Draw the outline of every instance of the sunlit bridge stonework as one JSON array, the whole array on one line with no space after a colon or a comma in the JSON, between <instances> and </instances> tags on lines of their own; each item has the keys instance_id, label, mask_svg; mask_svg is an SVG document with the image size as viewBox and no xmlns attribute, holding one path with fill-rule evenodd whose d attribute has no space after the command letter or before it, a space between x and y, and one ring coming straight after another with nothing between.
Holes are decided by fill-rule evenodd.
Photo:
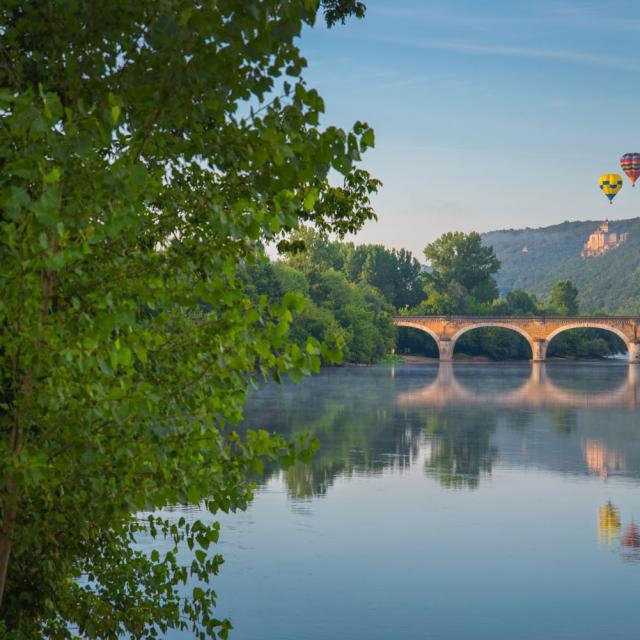
<instances>
[{"instance_id":1,"label":"sunlit bridge stonework","mask_svg":"<svg viewBox=\"0 0 640 640\"><path fill-rule=\"evenodd\" d=\"M474 329L486 327L497 327L512 330L522 335L530 345L533 362L545 361L548 346L551 340L559 334L570 329L583 328L601 329L612 332L622 339L627 347L630 363L640 363L640 317L632 316L598 317L556 317L514 316L508 317L488 316L396 316L393 321L396 326L413 328L428 333L437 343L440 361L452 361L456 341L466 332Z\"/></svg>"}]
</instances>

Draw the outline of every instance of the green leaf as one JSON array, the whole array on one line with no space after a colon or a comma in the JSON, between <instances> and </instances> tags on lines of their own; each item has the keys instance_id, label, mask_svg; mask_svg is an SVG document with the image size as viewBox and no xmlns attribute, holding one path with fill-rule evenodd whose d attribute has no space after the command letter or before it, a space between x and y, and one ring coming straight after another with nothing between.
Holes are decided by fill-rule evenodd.
<instances>
[{"instance_id":1,"label":"green leaf","mask_svg":"<svg viewBox=\"0 0 640 640\"><path fill-rule=\"evenodd\" d=\"M48 173L44 175L43 179L44 179L45 184L51 184L55 183L59 181L61 176L61 170L57 167L53 167Z\"/></svg>"},{"instance_id":2,"label":"green leaf","mask_svg":"<svg viewBox=\"0 0 640 640\"><path fill-rule=\"evenodd\" d=\"M367 148L371 148L375 146L375 137L373 129L369 128L364 131L361 137L361 148L364 152Z\"/></svg>"}]
</instances>

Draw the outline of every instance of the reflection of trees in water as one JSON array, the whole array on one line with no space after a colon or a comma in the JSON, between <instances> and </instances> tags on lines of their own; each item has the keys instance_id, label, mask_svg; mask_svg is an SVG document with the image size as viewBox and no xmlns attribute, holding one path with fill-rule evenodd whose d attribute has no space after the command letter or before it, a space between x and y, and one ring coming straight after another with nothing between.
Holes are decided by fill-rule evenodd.
<instances>
[{"instance_id":1,"label":"reflection of trees in water","mask_svg":"<svg viewBox=\"0 0 640 640\"><path fill-rule=\"evenodd\" d=\"M498 370L489 368L461 369L464 386L458 383L452 368L397 369L394 376L391 370L355 369L325 373L300 385L267 386L250 399L246 427L263 427L288 439L310 432L319 439L320 445L310 464L286 470L282 474L291 498L302 500L324 495L337 477L380 474L389 469L405 469L424 451L424 471L444 486L455 488L476 488L483 475L490 474L500 455L493 436L498 427L517 433L517 437L505 436L506 450L536 464L579 473L596 470L600 449L584 442L606 442L608 452L627 451L627 466L620 466L609 454L603 458L607 471L640 469L640 447L628 408L637 406L628 399L638 390L638 381L630 378L619 391L601 394L599 380L621 377L616 370L602 369L574 375L574 383L584 393L567 393L559 383L572 378L569 367L562 368L554 385L548 386L543 368ZM627 408L612 421L608 412L622 404ZM537 425L535 437L531 440L524 433L531 424ZM280 472L274 464L266 469L266 479ZM560 448L554 445L550 437L564 441Z\"/></svg>"},{"instance_id":2,"label":"reflection of trees in water","mask_svg":"<svg viewBox=\"0 0 640 640\"><path fill-rule=\"evenodd\" d=\"M473 489L478 486L481 475L490 474L498 452L496 447L492 446L490 440L498 422L496 414L469 412L445 413L441 411L435 411L427 417L425 428L431 444L431 452L425 461L425 471L427 475L435 477L443 486L450 488L461 488L465 487Z\"/></svg>"},{"instance_id":3,"label":"reflection of trees in water","mask_svg":"<svg viewBox=\"0 0 640 640\"><path fill-rule=\"evenodd\" d=\"M419 437L410 429L406 429L400 415L395 411L366 412L365 407L343 406L343 410L333 416L333 420L322 429L310 429L321 443L310 464L294 467L285 471L284 476L290 497L300 499L324 495L337 476L348 477L364 474L369 475L378 475L388 468L401 469L407 467L416 456L419 448ZM300 430L307 430L304 425L300 425Z\"/></svg>"},{"instance_id":4,"label":"reflection of trees in water","mask_svg":"<svg viewBox=\"0 0 640 640\"><path fill-rule=\"evenodd\" d=\"M555 434L566 437L572 433L577 428L577 414L575 410L564 408L552 408L549 413L550 428Z\"/></svg>"},{"instance_id":5,"label":"reflection of trees in water","mask_svg":"<svg viewBox=\"0 0 640 640\"><path fill-rule=\"evenodd\" d=\"M328 397L323 397L313 385L303 386L294 389L299 393L292 404L285 389L279 395L282 401L270 407L271 396L254 398L250 408L251 415L261 415L260 427L275 430L288 440L308 431L320 440L320 445L310 464L298 465L282 472L291 499L303 499L324 495L337 476L378 475L388 468L406 468L418 454L420 431L412 429L407 412L395 407L393 401L395 390L390 385L380 385L373 389L348 395L333 387ZM267 471L266 478L279 471L273 464ZM313 407L313 417L309 417L309 407Z\"/></svg>"},{"instance_id":6,"label":"reflection of trees in water","mask_svg":"<svg viewBox=\"0 0 640 640\"><path fill-rule=\"evenodd\" d=\"M514 409L507 412L504 416L504 423L509 429L518 432L523 432L529 427L534 417L534 413L527 409Z\"/></svg>"}]
</instances>

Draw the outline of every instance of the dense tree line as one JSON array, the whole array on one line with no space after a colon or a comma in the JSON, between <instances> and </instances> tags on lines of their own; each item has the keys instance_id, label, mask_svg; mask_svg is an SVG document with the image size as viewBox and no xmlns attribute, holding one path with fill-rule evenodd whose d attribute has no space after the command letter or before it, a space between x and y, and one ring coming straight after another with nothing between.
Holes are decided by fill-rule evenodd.
<instances>
[{"instance_id":1,"label":"dense tree line","mask_svg":"<svg viewBox=\"0 0 640 640\"><path fill-rule=\"evenodd\" d=\"M379 361L395 347L396 331L391 320L396 311L394 303L409 299L418 292L414 290L421 266L406 251L394 252L375 245L355 246L350 243L331 242L325 235L307 229L294 237L295 242L304 242L305 250L293 253L276 262L262 261L246 267L245 275L249 291L256 300L262 295L273 305L287 293L301 294L305 306L293 320L290 335L294 341L304 343L310 336L320 341L338 344L342 347L344 363L371 363Z\"/></svg>"},{"instance_id":2,"label":"dense tree line","mask_svg":"<svg viewBox=\"0 0 640 640\"><path fill-rule=\"evenodd\" d=\"M398 352L437 357L437 346L431 337L418 331L404 328L397 331L391 326L391 315L398 313L412 315L474 315L497 316L535 315L569 316L579 314L578 291L570 281L558 281L545 302L525 291L516 289L499 298L495 277L501 265L491 247L483 245L479 233L447 233L426 247L424 253L429 266L425 270L411 253L405 250L388 249L381 245L359 245L331 240L325 234L305 228L291 238L290 245L293 249L274 262L265 262L246 268L247 283L254 296L265 295L272 304L287 293L298 292L304 297L304 309L293 322L291 332L292 339L303 342L310 336L321 341L339 341L343 346L345 362L377 362L395 347ZM456 352L474 356L484 355L492 359L527 359L531 357L529 344L519 334L500 328L483 328L464 334L457 343ZM606 331L585 329L566 332L553 340L548 351L550 356L600 357L616 353L624 347L616 336Z\"/></svg>"}]
</instances>

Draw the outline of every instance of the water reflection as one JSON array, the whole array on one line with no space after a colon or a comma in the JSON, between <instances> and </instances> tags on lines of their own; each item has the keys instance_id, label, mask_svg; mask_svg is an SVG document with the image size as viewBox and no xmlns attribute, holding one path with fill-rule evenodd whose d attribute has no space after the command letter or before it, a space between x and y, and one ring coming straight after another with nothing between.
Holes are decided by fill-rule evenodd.
<instances>
[{"instance_id":1,"label":"water reflection","mask_svg":"<svg viewBox=\"0 0 640 640\"><path fill-rule=\"evenodd\" d=\"M621 544L623 548L623 552L622 554L624 560L637 562L640 561L640 533L634 521L631 521L627 527L621 539Z\"/></svg>"},{"instance_id":2,"label":"water reflection","mask_svg":"<svg viewBox=\"0 0 640 640\"><path fill-rule=\"evenodd\" d=\"M491 437L497 425L496 416L488 413L480 413L474 421L461 420L460 416L442 415L435 412L428 416L425 426L425 430L430 446L426 456L424 467L427 475L435 477L442 486L449 488L476 488L482 475L490 474L498 453L497 447L491 444Z\"/></svg>"},{"instance_id":3,"label":"water reflection","mask_svg":"<svg viewBox=\"0 0 640 640\"><path fill-rule=\"evenodd\" d=\"M531 466L568 474L595 475L605 479L613 475L634 479L640 476L640 446L633 410L638 406L640 379L639 368L625 365L465 365L445 364L438 366L409 366L394 368L333 369L297 385L268 385L249 400L246 425L253 428L262 427L290 437L310 430L322 443L311 464L284 471L283 477L291 500L305 500L325 495L337 477L378 476L386 472L402 472L417 464L422 466L426 475L449 489L476 489L498 464L510 467ZM271 468L269 475L280 473Z\"/></svg>"},{"instance_id":4,"label":"water reflection","mask_svg":"<svg viewBox=\"0 0 640 640\"><path fill-rule=\"evenodd\" d=\"M267 385L251 396L245 424L276 431L288 438L311 430L322 443L311 464L284 472L271 468L247 513L222 516L222 550L226 563L219 582L220 609L231 616L236 640L323 640L328 637L407 640L438 639L508 640L635 638L640 620L636 594L640 588L640 433L637 404L637 368L623 363L530 365L525 363L455 363L451 366L417 365L329 369L299 384Z\"/></svg>"},{"instance_id":5,"label":"water reflection","mask_svg":"<svg viewBox=\"0 0 640 640\"><path fill-rule=\"evenodd\" d=\"M640 402L640 373L637 367L632 366L620 367L611 367L610 375L598 381L598 388L593 388L593 376L566 377L561 370L549 371L545 363L533 363L530 368L530 373L515 389L490 389L489 393L478 384L471 388L465 386L457 377L453 363L444 363L439 366L437 378L421 388L399 394L398 403L402 405L445 406L477 405L486 406L488 402L492 406L515 407L613 408L636 409ZM582 385L575 386L581 381Z\"/></svg>"},{"instance_id":6,"label":"water reflection","mask_svg":"<svg viewBox=\"0 0 640 640\"><path fill-rule=\"evenodd\" d=\"M621 529L621 519L619 509L609 501L600 508L598 519L598 533L600 543L604 545L611 545L617 538Z\"/></svg>"},{"instance_id":7,"label":"water reflection","mask_svg":"<svg viewBox=\"0 0 640 640\"><path fill-rule=\"evenodd\" d=\"M590 472L597 473L601 478L606 478L613 472L620 472L625 470L625 459L623 453L610 449L602 442L590 439L586 439L583 444L583 449L586 465Z\"/></svg>"},{"instance_id":8,"label":"water reflection","mask_svg":"<svg viewBox=\"0 0 640 640\"><path fill-rule=\"evenodd\" d=\"M618 549L623 560L636 562L640 560L640 531L635 523L633 519L627 524L623 531L620 510L610 501L600 508L598 516L598 535L600 543L606 546L615 547Z\"/></svg>"}]
</instances>

